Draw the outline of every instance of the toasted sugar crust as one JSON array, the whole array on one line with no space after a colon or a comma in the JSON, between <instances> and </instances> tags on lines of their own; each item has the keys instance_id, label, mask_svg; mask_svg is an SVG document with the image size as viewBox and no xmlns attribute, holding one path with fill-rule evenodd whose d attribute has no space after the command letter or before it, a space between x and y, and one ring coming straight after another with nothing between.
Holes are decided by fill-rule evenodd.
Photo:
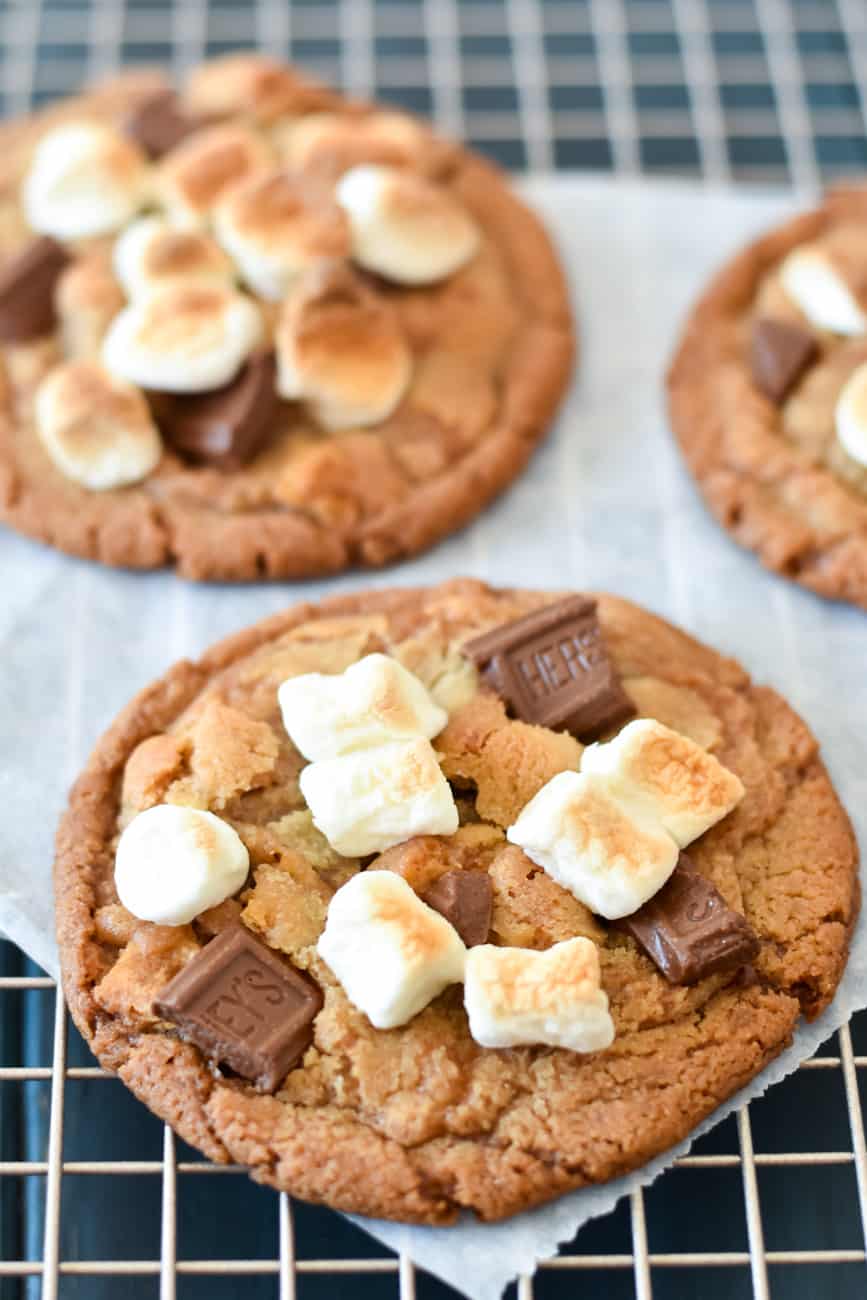
<instances>
[{"instance_id":1,"label":"toasted sugar crust","mask_svg":"<svg viewBox=\"0 0 867 1300\"><path fill-rule=\"evenodd\" d=\"M832 191L821 208L798 216L753 243L722 268L693 308L668 372L669 416L686 461L711 511L735 540L755 553L765 566L825 596L848 601L867 610L867 474L856 474L852 463L844 464L833 434L833 404L846 375L864 358L863 343L822 341L822 356L779 411L759 393L751 380L744 325L764 280L761 302L771 314L800 315L766 277L791 249L852 221L867 219L867 190L855 188Z\"/></svg>"},{"instance_id":2,"label":"toasted sugar crust","mask_svg":"<svg viewBox=\"0 0 867 1300\"><path fill-rule=\"evenodd\" d=\"M229 474L187 465L167 452L159 469L142 484L96 496L61 476L34 438L30 410L32 393L47 368L60 358L60 335L30 348L7 348L0 386L0 517L17 530L72 554L132 569L172 565L187 579L240 581L325 575L355 566L376 567L411 556L467 523L520 473L553 418L572 369L574 341L566 284L554 250L539 221L509 190L496 166L423 133L424 158L485 231L485 247L472 265L445 282L423 290L381 290L398 304L415 358L417 383L395 414L371 432L326 439L296 407L286 405L272 444L244 470ZM0 236L9 225L8 243L0 237L0 257L26 242L12 196L34 141L46 126L80 114L116 121L161 81L152 75L132 74L0 132L6 150L0 180ZM473 377L465 412L454 412L454 396L464 383L442 383L442 369L452 361L468 366ZM330 108L354 121L367 107L330 95ZM423 377L432 366L439 367L437 383L425 389ZM318 459L324 452L328 463L327 481L321 481Z\"/></svg>"},{"instance_id":3,"label":"toasted sugar crust","mask_svg":"<svg viewBox=\"0 0 867 1300\"><path fill-rule=\"evenodd\" d=\"M497 592L465 579L429 589L365 593L292 608L213 647L197 664L182 662L135 698L100 742L74 790L59 833L55 875L63 981L75 1021L102 1061L159 1115L214 1159L246 1162L256 1179L343 1210L426 1223L449 1223L466 1207L491 1220L576 1187L618 1176L675 1143L786 1046L800 1014L815 1016L829 1003L842 973L859 901L855 839L806 727L773 691L753 685L740 667L628 602L602 596L599 608L608 643L626 683L641 681L641 710L652 715L653 679L662 683L663 708L717 719L714 753L741 776L748 793L737 810L693 846L691 854L732 905L744 911L763 939L758 984L746 988L718 974L690 988L669 985L627 938L606 930L501 837L500 827L468 821L454 852L416 842L376 861L416 882L449 868L489 869L495 890L494 939L539 948L581 932L601 943L602 977L618 1032L611 1049L585 1058L550 1049L484 1050L469 1039L459 989L448 990L402 1030L376 1033L353 1007L312 951L335 880L309 826L299 836L291 780L285 778L283 805L273 804L273 785L242 797L223 811L240 829L255 866L244 921L314 974L326 991L314 1046L274 1098L217 1074L193 1047L139 1014L109 1012L93 992L129 936L115 914L111 880L123 769L140 743L167 730L185 738L173 755L164 745L153 753L154 780L184 779L214 697L260 722L277 721L272 698L282 674L308 669L309 657L328 647L334 672L363 653L406 641L454 642L548 601L546 593ZM212 910L197 942L236 917L235 905ZM130 785L152 794L140 759ZM478 695L459 706L472 711ZM456 791L464 805L473 791ZM318 623L327 640L314 641Z\"/></svg>"}]
</instances>

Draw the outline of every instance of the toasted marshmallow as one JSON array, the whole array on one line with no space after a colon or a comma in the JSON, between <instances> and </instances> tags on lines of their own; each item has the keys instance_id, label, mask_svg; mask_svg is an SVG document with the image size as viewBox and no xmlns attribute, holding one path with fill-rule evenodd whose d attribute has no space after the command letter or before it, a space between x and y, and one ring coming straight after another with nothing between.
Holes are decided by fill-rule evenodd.
<instances>
[{"instance_id":1,"label":"toasted marshmallow","mask_svg":"<svg viewBox=\"0 0 867 1300\"><path fill-rule=\"evenodd\" d=\"M780 281L785 291L814 327L842 335L859 335L867 331L867 318L828 252L819 245L809 244L794 248L784 260L779 271Z\"/></svg>"},{"instance_id":2,"label":"toasted marshmallow","mask_svg":"<svg viewBox=\"0 0 867 1300\"><path fill-rule=\"evenodd\" d=\"M393 658L377 653L366 656L338 675L306 674L288 679L279 688L278 697L286 730L295 745L307 760L321 760L391 742L418 738L431 739L445 727L449 716L434 701L420 680Z\"/></svg>"},{"instance_id":3,"label":"toasted marshmallow","mask_svg":"<svg viewBox=\"0 0 867 1300\"><path fill-rule=\"evenodd\" d=\"M117 240L114 250L114 263L116 274L130 298L140 297L155 290L190 282L229 286L234 283L234 269L230 260L215 241L202 232L174 227L160 217L148 216L139 219L126 229Z\"/></svg>"},{"instance_id":4,"label":"toasted marshmallow","mask_svg":"<svg viewBox=\"0 0 867 1300\"><path fill-rule=\"evenodd\" d=\"M862 364L851 375L841 391L835 410L836 431L839 442L848 455L862 465L867 466L867 364Z\"/></svg>"},{"instance_id":5,"label":"toasted marshmallow","mask_svg":"<svg viewBox=\"0 0 867 1300\"><path fill-rule=\"evenodd\" d=\"M400 284L419 285L428 284L450 275L473 257L479 245L479 230L469 216L445 190L410 172L389 167L364 164L347 171L336 187L336 198L347 214L351 226L353 259L364 267Z\"/></svg>"},{"instance_id":6,"label":"toasted marshmallow","mask_svg":"<svg viewBox=\"0 0 867 1300\"><path fill-rule=\"evenodd\" d=\"M584 937L577 937L557 943L545 951L488 945L475 946L467 952L464 997L472 1037L483 1047L501 1048L544 1043L584 1054L608 1048L614 1039L614 1027L608 1008L608 997L601 987L599 956L595 943Z\"/></svg>"},{"instance_id":7,"label":"toasted marshmallow","mask_svg":"<svg viewBox=\"0 0 867 1300\"><path fill-rule=\"evenodd\" d=\"M592 745L584 750L581 762L582 773L594 774L606 781L609 791L625 806L657 821L683 849L731 811L744 795L744 788L738 777L695 742L652 719L641 719L630 723L609 743Z\"/></svg>"},{"instance_id":8,"label":"toasted marshmallow","mask_svg":"<svg viewBox=\"0 0 867 1300\"><path fill-rule=\"evenodd\" d=\"M263 139L253 131L243 126L226 124L211 127L194 133L168 154L158 167L156 177L156 193L175 224L197 227L207 223L217 202L228 189L254 173L268 167L272 160L271 152Z\"/></svg>"},{"instance_id":9,"label":"toasted marshmallow","mask_svg":"<svg viewBox=\"0 0 867 1300\"><path fill-rule=\"evenodd\" d=\"M330 431L378 424L392 413L409 385L412 367L411 355L392 304L377 296L347 266L328 264L304 274L285 302L275 335L279 394L288 399L305 399L318 423Z\"/></svg>"},{"instance_id":10,"label":"toasted marshmallow","mask_svg":"<svg viewBox=\"0 0 867 1300\"><path fill-rule=\"evenodd\" d=\"M107 370L147 389L181 393L211 391L231 381L262 337L262 321L260 311L250 298L219 285L184 283L157 291L129 305L114 320L104 339L102 357Z\"/></svg>"},{"instance_id":11,"label":"toasted marshmallow","mask_svg":"<svg viewBox=\"0 0 867 1300\"><path fill-rule=\"evenodd\" d=\"M116 488L142 480L155 468L162 454L162 444L145 399L137 389L113 378L95 363L81 360L63 364L52 370L39 386L35 398L35 419L39 437L55 465L66 477L94 491Z\"/></svg>"},{"instance_id":12,"label":"toasted marshmallow","mask_svg":"<svg viewBox=\"0 0 867 1300\"><path fill-rule=\"evenodd\" d=\"M234 829L212 813L189 807L161 804L138 814L123 831L118 844L115 865L115 882L121 903L136 917L163 925L182 925L236 893L244 884L249 870L249 853Z\"/></svg>"},{"instance_id":13,"label":"toasted marshmallow","mask_svg":"<svg viewBox=\"0 0 867 1300\"><path fill-rule=\"evenodd\" d=\"M300 774L299 785L316 825L336 851L344 856L363 856L381 851L419 834L453 834L458 828L458 814L454 800L429 740L419 739L390 743L311 763Z\"/></svg>"},{"instance_id":14,"label":"toasted marshmallow","mask_svg":"<svg viewBox=\"0 0 867 1300\"><path fill-rule=\"evenodd\" d=\"M73 240L107 234L120 228L131 219L147 199L149 170L145 157L130 140L106 125L94 122L70 122L56 127L42 138L37 146L23 186L23 201L28 221L34 230L61 240Z\"/></svg>"},{"instance_id":15,"label":"toasted marshmallow","mask_svg":"<svg viewBox=\"0 0 867 1300\"><path fill-rule=\"evenodd\" d=\"M327 198L315 196L294 176L280 170L257 175L230 189L215 211L215 232L222 245L233 257L248 285L267 300L280 301L299 272L325 258L341 258L349 254L349 235L347 222L341 210Z\"/></svg>"},{"instance_id":16,"label":"toasted marshmallow","mask_svg":"<svg viewBox=\"0 0 867 1300\"><path fill-rule=\"evenodd\" d=\"M441 915L423 903L404 879L390 871L365 871L354 876L335 893L329 905L325 929L319 939L317 951L339 981L351 1002L380 1030L404 1025L450 984L462 981L467 952L456 930Z\"/></svg>"},{"instance_id":17,"label":"toasted marshmallow","mask_svg":"<svg viewBox=\"0 0 867 1300\"><path fill-rule=\"evenodd\" d=\"M522 848L528 857L596 914L612 920L632 913L659 890L674 870L679 854L677 843L652 817L644 815L642 808L625 807L610 793L605 779L594 774L568 771L557 774L529 801L507 833L508 840Z\"/></svg>"},{"instance_id":18,"label":"toasted marshmallow","mask_svg":"<svg viewBox=\"0 0 867 1300\"><path fill-rule=\"evenodd\" d=\"M417 156L426 135L424 127L406 114L384 111L360 116L332 113L312 113L290 121L285 126L275 128L274 140L281 157L294 168L305 169L327 157L338 173L365 162L409 163Z\"/></svg>"},{"instance_id":19,"label":"toasted marshmallow","mask_svg":"<svg viewBox=\"0 0 867 1300\"><path fill-rule=\"evenodd\" d=\"M209 61L192 70L185 87L185 102L190 111L203 117L212 116L247 115L263 123L271 121L281 115L298 111L325 98L326 93L320 84L302 76L295 70L265 55L250 53L237 53Z\"/></svg>"},{"instance_id":20,"label":"toasted marshmallow","mask_svg":"<svg viewBox=\"0 0 867 1300\"><path fill-rule=\"evenodd\" d=\"M125 305L124 293L112 270L110 254L105 249L96 247L74 260L62 273L56 289L55 302L65 356L71 359L98 359L103 338L112 320Z\"/></svg>"}]
</instances>

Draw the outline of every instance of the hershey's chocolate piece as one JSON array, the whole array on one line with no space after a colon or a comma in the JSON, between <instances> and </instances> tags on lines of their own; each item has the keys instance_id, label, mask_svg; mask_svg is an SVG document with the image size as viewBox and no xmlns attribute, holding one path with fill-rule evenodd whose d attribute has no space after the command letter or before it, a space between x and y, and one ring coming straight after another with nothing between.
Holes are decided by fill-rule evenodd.
<instances>
[{"instance_id":1,"label":"hershey's chocolate piece","mask_svg":"<svg viewBox=\"0 0 867 1300\"><path fill-rule=\"evenodd\" d=\"M635 714L634 706L623 690L605 646L594 600L581 596L570 596L471 640L462 649L520 720L552 728L566 728L580 738L592 739Z\"/></svg>"},{"instance_id":2,"label":"hershey's chocolate piece","mask_svg":"<svg viewBox=\"0 0 867 1300\"><path fill-rule=\"evenodd\" d=\"M35 239L23 250L0 267L0 341L8 342L26 341L52 332L56 318L54 303L55 290L58 278L71 259L61 245L49 237L40 237Z\"/></svg>"},{"instance_id":3,"label":"hershey's chocolate piece","mask_svg":"<svg viewBox=\"0 0 867 1300\"><path fill-rule=\"evenodd\" d=\"M277 403L275 358L271 353L252 356L235 379L221 388L206 393L186 394L149 393L155 417L166 440L175 450L191 460L228 470L238 469L257 453L267 438Z\"/></svg>"},{"instance_id":4,"label":"hershey's chocolate piece","mask_svg":"<svg viewBox=\"0 0 867 1300\"><path fill-rule=\"evenodd\" d=\"M663 888L637 911L616 923L619 928L630 934L672 984L688 984L719 971L748 965L758 953L760 942L745 918L730 908L710 881L697 872L687 855L681 853L675 870Z\"/></svg>"},{"instance_id":5,"label":"hershey's chocolate piece","mask_svg":"<svg viewBox=\"0 0 867 1300\"><path fill-rule=\"evenodd\" d=\"M816 340L808 331L795 324L767 317L758 319L753 325L750 349L750 359L753 380L762 392L775 403L780 405L805 371L817 358L819 349Z\"/></svg>"},{"instance_id":6,"label":"hershey's chocolate piece","mask_svg":"<svg viewBox=\"0 0 867 1300\"><path fill-rule=\"evenodd\" d=\"M274 1092L291 1067L296 1064L312 1041L312 1024L324 1000L316 983L280 959L240 923L227 929L205 946L162 991L153 1008L157 1015L179 1026L194 1044L267 1092Z\"/></svg>"},{"instance_id":7,"label":"hershey's chocolate piece","mask_svg":"<svg viewBox=\"0 0 867 1300\"><path fill-rule=\"evenodd\" d=\"M183 110L175 91L167 88L156 92L139 103L129 114L123 122L124 133L137 144L150 158L155 159L163 156L204 123Z\"/></svg>"},{"instance_id":8,"label":"hershey's chocolate piece","mask_svg":"<svg viewBox=\"0 0 867 1300\"><path fill-rule=\"evenodd\" d=\"M424 902L445 917L457 931L466 946L470 947L485 943L488 938L491 920L493 896L491 882L487 872L480 870L454 870L443 873L422 896Z\"/></svg>"}]
</instances>

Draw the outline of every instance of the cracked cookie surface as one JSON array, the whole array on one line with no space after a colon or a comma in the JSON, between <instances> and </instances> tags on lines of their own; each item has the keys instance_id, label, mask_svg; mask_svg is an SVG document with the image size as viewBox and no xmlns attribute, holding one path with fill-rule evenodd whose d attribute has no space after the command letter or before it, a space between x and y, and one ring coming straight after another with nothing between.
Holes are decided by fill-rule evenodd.
<instances>
[{"instance_id":1,"label":"cracked cookie surface","mask_svg":"<svg viewBox=\"0 0 867 1300\"><path fill-rule=\"evenodd\" d=\"M753 684L742 668L648 613L616 597L599 596L599 615L609 651L639 714L677 728L708 748L744 782L747 794L734 812L689 847L694 865L751 924L761 941L754 983L719 973L687 987L669 984L630 938L602 922L505 839L504 828L553 773L576 767L583 747L574 738L512 720L459 652L463 641L550 602L550 593L493 589L462 579L436 588L365 593L292 608L212 648L198 663L180 663L135 699L101 740L75 788L59 832L55 872L59 939L66 993L76 1022L102 1062L186 1139L215 1160L243 1162L258 1180L343 1210L422 1223L450 1223L465 1208L487 1219L501 1218L575 1187L616 1177L674 1144L783 1049L801 1015L814 1017L830 1002L843 971L859 899L855 840L806 726L774 691ZM360 870L393 870L421 894L447 871L486 871L493 890L491 943L541 950L579 935L599 944L602 980L617 1031L612 1047L586 1056L546 1047L480 1048L469 1035L460 987L449 988L402 1028L379 1032L352 1004L315 949L333 892ZM301 797L297 779L304 763L282 728L276 690L286 677L312 671L336 673L376 651L392 654L419 676L451 719L433 743L454 791L462 823L454 836L419 836L364 861L339 856L316 830ZM153 999L210 938L238 921L315 978L325 993L311 1047L272 1097L220 1069L152 1012ZM140 923L118 903L112 872L118 834L138 812L161 801L214 810L237 830L249 852L252 872L240 893L181 927Z\"/></svg>"},{"instance_id":2,"label":"cracked cookie surface","mask_svg":"<svg viewBox=\"0 0 867 1300\"><path fill-rule=\"evenodd\" d=\"M430 179L479 229L479 246L466 264L430 284L397 284L358 268L364 299L392 320L411 373L397 408L331 435L316 417L315 405L287 399L277 402L267 441L246 465L229 470L190 462L166 441L157 464L140 482L95 493L61 473L39 439L33 401L41 382L61 363L96 356L127 301L113 264L114 236L65 241L72 260L56 287L57 328L31 341L3 344L0 357L0 517L12 527L67 552L114 565L144 569L171 565L188 578L230 580L314 576L358 566L379 566L414 554L467 523L519 474L553 417L572 370L573 334L566 284L555 253L541 223L514 194L495 166L435 134L410 116L349 100L268 63L258 82L257 61L240 56L199 69L179 105L218 123L188 137L168 156L184 162L203 133L237 130L253 135L272 166L285 164L316 197L320 217L339 176L349 167L386 163ZM20 188L41 137L75 118L117 128L167 83L153 73L131 73L2 130L4 157L0 178L0 261L13 261L30 240ZM263 347L280 346L277 303L256 299L264 324ZM150 205L170 207L177 178L163 160L154 170L162 179ZM348 375L349 387L369 381ZM330 369L321 382L338 383ZM334 370L330 344L324 361ZM250 102L250 84L262 101Z\"/></svg>"},{"instance_id":3,"label":"cracked cookie surface","mask_svg":"<svg viewBox=\"0 0 867 1300\"><path fill-rule=\"evenodd\" d=\"M855 187L832 191L818 210L797 217L759 239L722 268L691 312L668 374L669 407L672 426L690 470L713 514L736 541L754 552L767 567L823 595L867 608L867 469L846 452L835 433L835 407L846 380L867 358L866 336L844 337L813 326L780 284L780 264L796 247L820 245L833 252L859 300L858 275L862 275L867 189ZM814 341L814 357L777 404L762 394L750 370L750 333L759 318L797 327Z\"/></svg>"}]
</instances>

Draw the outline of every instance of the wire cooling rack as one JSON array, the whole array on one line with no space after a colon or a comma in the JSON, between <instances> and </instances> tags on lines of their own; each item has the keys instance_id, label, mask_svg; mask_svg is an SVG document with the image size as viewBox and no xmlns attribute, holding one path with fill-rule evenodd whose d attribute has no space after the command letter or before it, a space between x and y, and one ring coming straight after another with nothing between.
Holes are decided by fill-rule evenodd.
<instances>
[{"instance_id":1,"label":"wire cooling rack","mask_svg":"<svg viewBox=\"0 0 867 1300\"><path fill-rule=\"evenodd\" d=\"M352 92L372 93L434 117L440 125L513 169L586 168L807 184L867 169L867 5L864 0L355 0L317 2L199 0L0 0L0 109L10 115L65 93L124 62L160 62L175 70L231 48L257 46L285 55ZM67 1019L60 992L9 944L1 944L0 960L0 1300L142 1300L146 1297L264 1300L444 1300L455 1293L379 1246L340 1217L256 1188L237 1169L209 1165L177 1140L94 1063ZM867 1054L867 1016L860 1016L773 1093L716 1128L647 1191L637 1193L510 1290L511 1300L560 1300L580 1294L615 1300L747 1300L839 1300L866 1292L867 1162L862 1105Z\"/></svg>"}]
</instances>

